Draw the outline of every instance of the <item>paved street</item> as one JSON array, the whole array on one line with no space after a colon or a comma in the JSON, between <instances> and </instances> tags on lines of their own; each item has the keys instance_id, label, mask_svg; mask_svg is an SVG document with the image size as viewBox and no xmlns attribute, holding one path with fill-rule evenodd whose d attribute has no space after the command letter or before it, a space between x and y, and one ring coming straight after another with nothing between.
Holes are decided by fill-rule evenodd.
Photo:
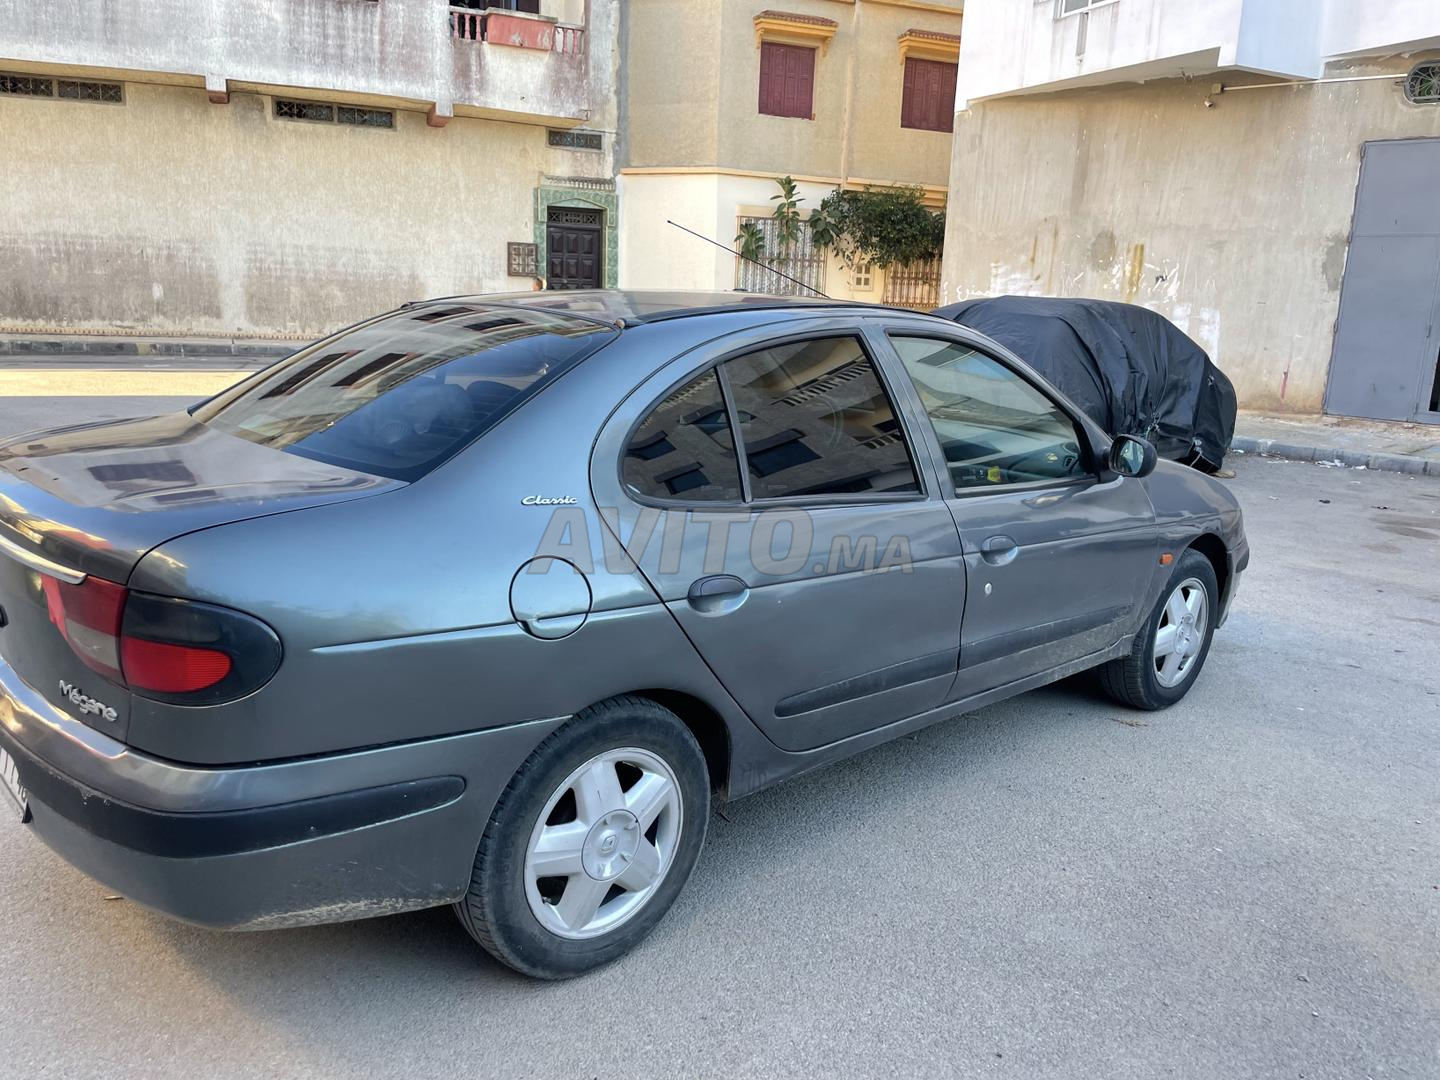
<instances>
[{"instance_id":1,"label":"paved street","mask_svg":"<svg viewBox=\"0 0 1440 1080\"><path fill-rule=\"evenodd\" d=\"M1080 680L994 706L722 809L692 884L650 942L615 966L566 985L535 984L508 973L472 945L448 909L327 928L223 936L173 923L117 898L52 856L26 829L0 821L0 1075L18 1077L442 1076L653 1077L703 1076L1264 1077L1436 1077L1440 1061L1440 480L1248 458L1235 459L1254 557L1235 610L1190 698L1169 712L1143 715L1113 706ZM0 401L0 431L168 405L167 399L76 399Z\"/></svg>"}]
</instances>

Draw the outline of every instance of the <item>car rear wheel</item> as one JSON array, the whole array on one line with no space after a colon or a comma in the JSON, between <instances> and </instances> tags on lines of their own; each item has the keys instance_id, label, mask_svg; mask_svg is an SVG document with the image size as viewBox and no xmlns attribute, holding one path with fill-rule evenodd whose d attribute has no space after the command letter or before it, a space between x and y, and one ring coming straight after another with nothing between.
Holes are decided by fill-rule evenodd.
<instances>
[{"instance_id":1,"label":"car rear wheel","mask_svg":"<svg viewBox=\"0 0 1440 1080\"><path fill-rule=\"evenodd\" d=\"M1178 559L1171 577L1143 630L1136 636L1130 655L1100 667L1101 684L1114 699L1139 709L1156 710L1170 706L1183 698L1197 677L1209 652L1219 608L1219 593L1214 567L1203 554L1189 549Z\"/></svg>"},{"instance_id":2,"label":"car rear wheel","mask_svg":"<svg viewBox=\"0 0 1440 1080\"><path fill-rule=\"evenodd\" d=\"M689 877L703 844L710 808L707 763L693 735L673 713L646 699L626 696L589 708L552 734L527 758L498 802L479 845L469 892L455 907L462 923L476 940L501 962L528 975L553 979L571 977L614 960L638 944L662 918Z\"/></svg>"}]
</instances>

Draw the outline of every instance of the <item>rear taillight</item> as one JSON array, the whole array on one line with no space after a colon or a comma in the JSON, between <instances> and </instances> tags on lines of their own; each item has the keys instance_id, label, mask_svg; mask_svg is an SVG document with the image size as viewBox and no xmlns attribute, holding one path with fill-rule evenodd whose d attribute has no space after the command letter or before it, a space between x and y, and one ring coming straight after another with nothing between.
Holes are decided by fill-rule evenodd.
<instances>
[{"instance_id":1,"label":"rear taillight","mask_svg":"<svg viewBox=\"0 0 1440 1080\"><path fill-rule=\"evenodd\" d=\"M91 576L74 586L44 575L40 576L50 619L80 660L99 673L140 695L177 704L200 705L232 700L253 692L267 682L278 668L282 654L279 639L264 623L240 612L213 605L131 591L122 586Z\"/></svg>"}]
</instances>

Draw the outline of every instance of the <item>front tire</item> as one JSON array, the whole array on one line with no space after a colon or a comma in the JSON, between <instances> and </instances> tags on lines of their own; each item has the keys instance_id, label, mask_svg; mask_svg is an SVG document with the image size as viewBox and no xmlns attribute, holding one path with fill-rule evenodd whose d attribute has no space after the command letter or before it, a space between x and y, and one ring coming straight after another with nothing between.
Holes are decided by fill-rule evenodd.
<instances>
[{"instance_id":1,"label":"front tire","mask_svg":"<svg viewBox=\"0 0 1440 1080\"><path fill-rule=\"evenodd\" d=\"M1181 700L1192 686L1207 658L1219 610L1219 592L1215 571L1208 558L1193 549L1183 553L1143 629L1136 636L1130 655L1108 663L1099 668L1102 686L1116 701L1147 711L1161 710Z\"/></svg>"},{"instance_id":2,"label":"front tire","mask_svg":"<svg viewBox=\"0 0 1440 1080\"><path fill-rule=\"evenodd\" d=\"M570 978L617 959L647 936L674 902L697 861L708 825L710 794L707 765L695 737L674 714L648 699L626 696L586 709L545 739L522 765L496 805L479 845L468 893L455 907L461 921L476 941L500 961L524 974L547 979Z\"/></svg>"}]
</instances>

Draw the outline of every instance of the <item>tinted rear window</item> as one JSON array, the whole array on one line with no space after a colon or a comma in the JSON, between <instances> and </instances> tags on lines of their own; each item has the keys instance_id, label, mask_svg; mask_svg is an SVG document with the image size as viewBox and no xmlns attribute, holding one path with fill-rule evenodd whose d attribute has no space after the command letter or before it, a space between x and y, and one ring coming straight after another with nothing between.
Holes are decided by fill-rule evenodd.
<instances>
[{"instance_id":1,"label":"tinted rear window","mask_svg":"<svg viewBox=\"0 0 1440 1080\"><path fill-rule=\"evenodd\" d=\"M368 473L409 481L419 478L464 447L565 370L615 338L616 330L549 311L452 303L411 308L375 319L310 347L196 408L194 416L208 425L259 444Z\"/></svg>"}]
</instances>

